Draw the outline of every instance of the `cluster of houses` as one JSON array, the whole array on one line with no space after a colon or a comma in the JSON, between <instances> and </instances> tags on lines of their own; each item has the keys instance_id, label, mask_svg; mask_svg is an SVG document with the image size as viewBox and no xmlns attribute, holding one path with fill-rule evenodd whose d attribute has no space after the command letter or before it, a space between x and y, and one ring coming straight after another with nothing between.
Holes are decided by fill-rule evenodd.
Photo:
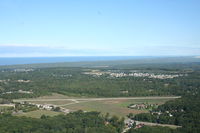
<instances>
[{"instance_id":1,"label":"cluster of houses","mask_svg":"<svg viewBox=\"0 0 200 133\"><path fill-rule=\"evenodd\" d=\"M170 117L174 117L173 116L169 111L167 111L163 113L164 112L158 111L160 112L153 112L150 114L159 115L166 113L164 114L166 114Z\"/></svg>"},{"instance_id":2,"label":"cluster of houses","mask_svg":"<svg viewBox=\"0 0 200 133\"><path fill-rule=\"evenodd\" d=\"M180 74L171 75L163 74L159 74L155 75L157 74L143 73L129 73L127 74L122 72L120 73L110 73L110 76L113 77L124 77L128 76L135 77L145 77L149 78L162 79L172 79L180 76L184 76Z\"/></svg>"},{"instance_id":3,"label":"cluster of houses","mask_svg":"<svg viewBox=\"0 0 200 133\"><path fill-rule=\"evenodd\" d=\"M128 108L135 109L139 109L137 110L143 109L147 109L147 105L143 104L131 104L133 105L129 105Z\"/></svg>"},{"instance_id":4,"label":"cluster of houses","mask_svg":"<svg viewBox=\"0 0 200 133\"><path fill-rule=\"evenodd\" d=\"M134 120L130 119L125 119L124 123L125 121L125 126L129 128L130 128L135 124L136 124Z\"/></svg>"},{"instance_id":5,"label":"cluster of houses","mask_svg":"<svg viewBox=\"0 0 200 133\"><path fill-rule=\"evenodd\" d=\"M22 83L27 83L31 82L31 80L27 80L19 79L20 80L16 80L15 82ZM8 79L3 79L5 80L0 80L0 83L2 83L6 84L12 80Z\"/></svg>"},{"instance_id":6,"label":"cluster of houses","mask_svg":"<svg viewBox=\"0 0 200 133\"><path fill-rule=\"evenodd\" d=\"M35 70L33 69L15 69L12 71L17 72L30 72Z\"/></svg>"},{"instance_id":7,"label":"cluster of houses","mask_svg":"<svg viewBox=\"0 0 200 133\"><path fill-rule=\"evenodd\" d=\"M28 68L27 69L25 68L23 69L5 69L1 70L1 72L5 72L9 71L14 72L30 72L34 71L34 69Z\"/></svg>"},{"instance_id":8,"label":"cluster of houses","mask_svg":"<svg viewBox=\"0 0 200 133\"><path fill-rule=\"evenodd\" d=\"M31 94L34 92L30 91L18 90L18 93Z\"/></svg>"},{"instance_id":9,"label":"cluster of houses","mask_svg":"<svg viewBox=\"0 0 200 133\"><path fill-rule=\"evenodd\" d=\"M148 103L144 104L146 103L142 103L140 104L130 104L128 107L128 108L133 109L139 109L137 110L146 109L151 109L156 107L157 106L159 105L155 104L146 104Z\"/></svg>"},{"instance_id":10,"label":"cluster of houses","mask_svg":"<svg viewBox=\"0 0 200 133\"><path fill-rule=\"evenodd\" d=\"M17 91L11 91L1 93L3 94L10 94L15 93L28 94L32 94L34 92L30 91L19 90Z\"/></svg>"},{"instance_id":11,"label":"cluster of houses","mask_svg":"<svg viewBox=\"0 0 200 133\"><path fill-rule=\"evenodd\" d=\"M0 80L0 83L6 83L10 81L10 79L5 79L7 80Z\"/></svg>"},{"instance_id":12,"label":"cluster of houses","mask_svg":"<svg viewBox=\"0 0 200 133\"><path fill-rule=\"evenodd\" d=\"M40 109L49 110L50 111L54 111L55 108L59 108L59 112L68 113L70 113L70 110L62 107L58 107L54 105L50 104L41 104L29 103L36 106Z\"/></svg>"},{"instance_id":13,"label":"cluster of houses","mask_svg":"<svg viewBox=\"0 0 200 133\"><path fill-rule=\"evenodd\" d=\"M135 121L131 119L125 119L124 123L125 121L125 128L123 132L124 133L133 127L134 127L134 129L142 128L144 125L144 124L137 121Z\"/></svg>"},{"instance_id":14,"label":"cluster of houses","mask_svg":"<svg viewBox=\"0 0 200 133\"><path fill-rule=\"evenodd\" d=\"M105 74L107 74L111 77L117 78L122 77L129 77L127 76L134 77L144 77L158 79L171 79L176 78L184 75L180 74L176 74L172 75L168 74L156 74L150 73L134 72L130 73L120 72L109 72L111 71L104 72L97 70L93 70L89 72L84 72L84 74L86 74L96 76L101 76Z\"/></svg>"},{"instance_id":15,"label":"cluster of houses","mask_svg":"<svg viewBox=\"0 0 200 133\"><path fill-rule=\"evenodd\" d=\"M106 74L110 74L110 72L103 72L99 70L92 70L89 72L84 72L82 73L88 75L97 76L98 77L103 75Z\"/></svg>"},{"instance_id":16,"label":"cluster of houses","mask_svg":"<svg viewBox=\"0 0 200 133\"><path fill-rule=\"evenodd\" d=\"M53 105L49 104L36 104L32 103L31 104L35 105L40 109L51 110L55 107Z\"/></svg>"},{"instance_id":17,"label":"cluster of houses","mask_svg":"<svg viewBox=\"0 0 200 133\"><path fill-rule=\"evenodd\" d=\"M0 108L1 106L6 107L4 106L9 107L17 108L16 106L18 105L19 108L19 105L23 107L27 107L25 108L32 106L34 106L41 110L43 110L56 111L66 113L64 114L70 113L70 110L62 107L58 107L54 105L50 104L41 104L29 103L25 101L24 103L24 101L19 103L15 104L17 103L12 103L0 104ZM13 109L12 114L16 114L23 113L23 111L21 110L14 110ZM4 113L4 111L3 113L0 109L0 114Z\"/></svg>"},{"instance_id":18,"label":"cluster of houses","mask_svg":"<svg viewBox=\"0 0 200 133\"><path fill-rule=\"evenodd\" d=\"M27 83L31 82L31 80L27 80L19 79L21 80L17 80L17 82L22 83Z\"/></svg>"},{"instance_id":19,"label":"cluster of houses","mask_svg":"<svg viewBox=\"0 0 200 133\"><path fill-rule=\"evenodd\" d=\"M72 77L72 75L70 74L62 74L60 75L56 74L52 74L53 77L63 77L61 78L68 77Z\"/></svg>"}]
</instances>

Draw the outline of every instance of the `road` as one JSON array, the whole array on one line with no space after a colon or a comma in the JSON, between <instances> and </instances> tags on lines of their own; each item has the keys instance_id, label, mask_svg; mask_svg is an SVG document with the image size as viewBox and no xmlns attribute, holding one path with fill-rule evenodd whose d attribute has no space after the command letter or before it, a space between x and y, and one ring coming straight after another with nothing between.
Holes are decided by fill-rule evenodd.
<instances>
[{"instance_id":1,"label":"road","mask_svg":"<svg viewBox=\"0 0 200 133\"><path fill-rule=\"evenodd\" d=\"M137 121L133 121L136 122L136 125L142 124L148 126L157 126L168 127L174 129L182 127L182 126L173 125L167 124L163 124L155 123L147 122ZM121 132L123 133L127 132L131 127L127 127ZM124 121L128 122L126 121L131 121L131 119L130 120L129 118Z\"/></svg>"},{"instance_id":2,"label":"road","mask_svg":"<svg viewBox=\"0 0 200 133\"><path fill-rule=\"evenodd\" d=\"M148 122L136 121L135 121L137 125L139 124L143 124L149 126L156 126L169 127L173 129L180 128L181 126L174 125L166 124L161 124Z\"/></svg>"}]
</instances>

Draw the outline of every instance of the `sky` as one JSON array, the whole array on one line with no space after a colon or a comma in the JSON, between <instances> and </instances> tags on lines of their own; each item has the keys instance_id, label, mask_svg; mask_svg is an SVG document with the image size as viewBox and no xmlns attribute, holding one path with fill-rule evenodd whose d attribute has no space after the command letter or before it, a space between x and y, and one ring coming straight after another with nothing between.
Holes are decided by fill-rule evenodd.
<instances>
[{"instance_id":1,"label":"sky","mask_svg":"<svg viewBox=\"0 0 200 133\"><path fill-rule=\"evenodd\" d=\"M0 57L41 57L64 56L187 56L200 55L200 0L0 0Z\"/></svg>"}]
</instances>

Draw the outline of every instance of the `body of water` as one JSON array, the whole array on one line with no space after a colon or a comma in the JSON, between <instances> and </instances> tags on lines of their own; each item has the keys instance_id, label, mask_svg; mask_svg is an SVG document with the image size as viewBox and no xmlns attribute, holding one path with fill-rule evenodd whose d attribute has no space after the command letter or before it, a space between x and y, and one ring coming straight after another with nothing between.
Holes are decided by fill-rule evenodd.
<instances>
[{"instance_id":1,"label":"body of water","mask_svg":"<svg viewBox=\"0 0 200 133\"><path fill-rule=\"evenodd\" d=\"M101 61L118 60L124 60L145 58L149 58L150 57L129 56L92 56L88 57L84 56L85 57L81 56L83 57L29 57L11 58L0 58L0 65L11 65L24 64L28 64L45 63L51 63L68 62L75 62L92 61Z\"/></svg>"}]
</instances>

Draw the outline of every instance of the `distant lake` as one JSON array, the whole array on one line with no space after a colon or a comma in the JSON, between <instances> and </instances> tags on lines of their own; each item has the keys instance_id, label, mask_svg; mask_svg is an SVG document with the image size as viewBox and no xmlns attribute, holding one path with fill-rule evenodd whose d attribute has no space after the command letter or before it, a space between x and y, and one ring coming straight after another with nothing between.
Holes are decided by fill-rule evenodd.
<instances>
[{"instance_id":1,"label":"distant lake","mask_svg":"<svg viewBox=\"0 0 200 133\"><path fill-rule=\"evenodd\" d=\"M26 57L14 58L0 58L0 65L10 65L23 64L27 64L44 63L51 63L68 62L74 62L91 61L102 61L117 60L121 60L136 59L149 58L151 57L139 56L84 56L80 57L30 57L24 58Z\"/></svg>"}]
</instances>

